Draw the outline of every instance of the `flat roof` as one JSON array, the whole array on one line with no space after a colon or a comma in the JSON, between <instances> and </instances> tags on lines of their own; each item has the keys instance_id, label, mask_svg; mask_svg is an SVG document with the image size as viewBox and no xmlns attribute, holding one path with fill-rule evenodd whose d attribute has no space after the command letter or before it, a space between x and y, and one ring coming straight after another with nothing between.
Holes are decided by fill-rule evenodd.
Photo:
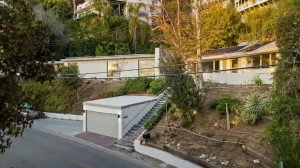
<instances>
[{"instance_id":1,"label":"flat roof","mask_svg":"<svg viewBox=\"0 0 300 168\"><path fill-rule=\"evenodd\" d=\"M84 105L96 106L100 107L113 108L121 109L135 105L137 105L143 103L150 102L155 100L155 97L151 96L138 96L124 95L126 96L121 96L109 98L101 99L90 101L83 102Z\"/></svg>"},{"instance_id":2,"label":"flat roof","mask_svg":"<svg viewBox=\"0 0 300 168\"><path fill-rule=\"evenodd\" d=\"M68 57L65 59L60 60L64 62L79 61L84 61L101 60L105 60L122 59L126 59L143 58L151 58L153 57L154 59L155 55L153 54L132 54L128 55L119 55L105 56L101 56L85 57Z\"/></svg>"}]
</instances>

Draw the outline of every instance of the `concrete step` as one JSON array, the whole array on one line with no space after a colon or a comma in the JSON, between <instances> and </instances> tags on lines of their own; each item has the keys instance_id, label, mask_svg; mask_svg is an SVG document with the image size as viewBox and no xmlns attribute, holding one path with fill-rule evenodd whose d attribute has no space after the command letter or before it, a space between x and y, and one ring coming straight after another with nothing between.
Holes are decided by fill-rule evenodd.
<instances>
[{"instance_id":1,"label":"concrete step","mask_svg":"<svg viewBox=\"0 0 300 168\"><path fill-rule=\"evenodd\" d=\"M139 128L143 126L143 124L135 124L133 127Z\"/></svg>"},{"instance_id":2,"label":"concrete step","mask_svg":"<svg viewBox=\"0 0 300 168\"><path fill-rule=\"evenodd\" d=\"M150 119L144 119L144 118L140 121L142 122L146 122Z\"/></svg>"},{"instance_id":3,"label":"concrete step","mask_svg":"<svg viewBox=\"0 0 300 168\"><path fill-rule=\"evenodd\" d=\"M122 140L119 140L118 139L117 144L128 147L134 148L134 146L133 141L124 139L120 139Z\"/></svg>"},{"instance_id":4,"label":"concrete step","mask_svg":"<svg viewBox=\"0 0 300 168\"><path fill-rule=\"evenodd\" d=\"M148 120L152 117L150 116L145 116L141 119L146 119Z\"/></svg>"},{"instance_id":5,"label":"concrete step","mask_svg":"<svg viewBox=\"0 0 300 168\"><path fill-rule=\"evenodd\" d=\"M142 119L139 123L140 125L141 123L144 127L145 121L142 121Z\"/></svg>"}]
</instances>

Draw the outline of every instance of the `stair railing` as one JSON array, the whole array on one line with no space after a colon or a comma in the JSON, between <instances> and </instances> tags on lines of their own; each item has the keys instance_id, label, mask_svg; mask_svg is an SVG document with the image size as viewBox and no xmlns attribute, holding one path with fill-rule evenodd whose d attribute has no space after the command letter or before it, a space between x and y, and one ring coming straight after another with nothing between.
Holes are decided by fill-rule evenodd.
<instances>
[{"instance_id":1,"label":"stair railing","mask_svg":"<svg viewBox=\"0 0 300 168\"><path fill-rule=\"evenodd\" d=\"M154 98L150 100L152 101L149 101L149 103L148 103L138 112L136 116L127 123L122 129L126 128L128 125L129 124L146 108L146 106L147 108L150 103L151 105L151 102L156 99L157 99L157 102L160 101L161 97L162 98L164 94L164 92L166 88L164 87L159 93L154 96L156 97L152 97ZM138 130L139 131L143 126Z\"/></svg>"}]
</instances>

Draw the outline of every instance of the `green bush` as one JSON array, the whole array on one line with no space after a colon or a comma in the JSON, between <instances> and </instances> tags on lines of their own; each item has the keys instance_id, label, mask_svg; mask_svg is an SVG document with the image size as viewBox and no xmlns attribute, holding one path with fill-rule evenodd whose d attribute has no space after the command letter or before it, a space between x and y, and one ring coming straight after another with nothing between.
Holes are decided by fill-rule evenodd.
<instances>
[{"instance_id":1,"label":"green bush","mask_svg":"<svg viewBox=\"0 0 300 168\"><path fill-rule=\"evenodd\" d=\"M144 128L148 130L151 130L154 124L160 120L166 109L166 105L169 108L171 104L170 105L169 101L165 102L157 111L156 114L151 117L144 125Z\"/></svg>"},{"instance_id":2,"label":"green bush","mask_svg":"<svg viewBox=\"0 0 300 168\"><path fill-rule=\"evenodd\" d=\"M174 114L176 111L177 110L173 107L171 107L168 111L172 114Z\"/></svg>"},{"instance_id":3,"label":"green bush","mask_svg":"<svg viewBox=\"0 0 300 168\"><path fill-rule=\"evenodd\" d=\"M160 78L156 79L150 83L150 87L147 91L147 93L152 94L157 94L164 88L165 84L165 79L163 78Z\"/></svg>"},{"instance_id":4,"label":"green bush","mask_svg":"<svg viewBox=\"0 0 300 168\"><path fill-rule=\"evenodd\" d=\"M181 127L188 129L191 125L191 122L189 120L185 119L181 121Z\"/></svg>"},{"instance_id":5,"label":"green bush","mask_svg":"<svg viewBox=\"0 0 300 168\"><path fill-rule=\"evenodd\" d=\"M180 118L176 115L172 113L170 115L169 113L169 118L167 119L173 120L173 121L178 119Z\"/></svg>"},{"instance_id":6,"label":"green bush","mask_svg":"<svg viewBox=\"0 0 300 168\"><path fill-rule=\"evenodd\" d=\"M247 97L244 105L244 109L242 113L241 117L244 123L249 124L255 124L256 120L267 113L267 107L268 101L260 95L257 93L252 93Z\"/></svg>"},{"instance_id":7,"label":"green bush","mask_svg":"<svg viewBox=\"0 0 300 168\"><path fill-rule=\"evenodd\" d=\"M254 125L257 119L257 115L252 113L248 113L244 111L243 111L241 115L241 117L242 121L246 124L250 124Z\"/></svg>"},{"instance_id":8,"label":"green bush","mask_svg":"<svg viewBox=\"0 0 300 168\"><path fill-rule=\"evenodd\" d=\"M143 77L139 77L139 78L132 79L128 79L125 83L124 88L125 89L127 93L146 93L147 89L149 89L150 85L150 83L154 80L152 79Z\"/></svg>"},{"instance_id":9,"label":"green bush","mask_svg":"<svg viewBox=\"0 0 300 168\"><path fill-rule=\"evenodd\" d=\"M216 109L216 108L218 104L218 99L217 98L212 100L209 102L209 107L212 109Z\"/></svg>"},{"instance_id":10,"label":"green bush","mask_svg":"<svg viewBox=\"0 0 300 168\"><path fill-rule=\"evenodd\" d=\"M256 86L261 86L263 83L262 78L261 80L260 76L256 75L252 78L252 83Z\"/></svg>"},{"instance_id":11,"label":"green bush","mask_svg":"<svg viewBox=\"0 0 300 168\"><path fill-rule=\"evenodd\" d=\"M119 86L116 88L116 92L120 95L126 95L127 94L127 90L126 90L125 86Z\"/></svg>"},{"instance_id":12,"label":"green bush","mask_svg":"<svg viewBox=\"0 0 300 168\"><path fill-rule=\"evenodd\" d=\"M212 108L213 107L216 106L216 111L217 111L219 115L226 115L226 102L228 106L228 111L231 112L234 106L235 106L239 104L240 104L239 100L235 98L230 94L223 94L221 95L217 99L216 98L214 102L210 104Z\"/></svg>"}]
</instances>

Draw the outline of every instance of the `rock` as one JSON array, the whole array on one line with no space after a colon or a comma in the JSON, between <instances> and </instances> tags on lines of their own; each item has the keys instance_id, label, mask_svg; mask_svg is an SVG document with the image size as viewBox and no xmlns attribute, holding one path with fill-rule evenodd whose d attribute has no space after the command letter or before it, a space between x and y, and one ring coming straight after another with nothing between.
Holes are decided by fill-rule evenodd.
<instances>
[{"instance_id":1,"label":"rock","mask_svg":"<svg viewBox=\"0 0 300 168\"><path fill-rule=\"evenodd\" d=\"M177 147L180 147L182 145L179 143L178 142Z\"/></svg>"},{"instance_id":2,"label":"rock","mask_svg":"<svg viewBox=\"0 0 300 168\"><path fill-rule=\"evenodd\" d=\"M206 159L207 155L203 154L202 154L198 157L201 159Z\"/></svg>"},{"instance_id":3,"label":"rock","mask_svg":"<svg viewBox=\"0 0 300 168\"><path fill-rule=\"evenodd\" d=\"M168 144L168 141L165 141L166 144Z\"/></svg>"},{"instance_id":4,"label":"rock","mask_svg":"<svg viewBox=\"0 0 300 168\"><path fill-rule=\"evenodd\" d=\"M146 141L142 141L142 144L145 145L146 143Z\"/></svg>"},{"instance_id":5,"label":"rock","mask_svg":"<svg viewBox=\"0 0 300 168\"><path fill-rule=\"evenodd\" d=\"M218 157L214 156L209 159L213 160L216 160L217 158Z\"/></svg>"},{"instance_id":6,"label":"rock","mask_svg":"<svg viewBox=\"0 0 300 168\"><path fill-rule=\"evenodd\" d=\"M170 147L170 144L167 144L167 147Z\"/></svg>"},{"instance_id":7,"label":"rock","mask_svg":"<svg viewBox=\"0 0 300 168\"><path fill-rule=\"evenodd\" d=\"M209 162L210 162L210 159L207 159L204 161Z\"/></svg>"},{"instance_id":8,"label":"rock","mask_svg":"<svg viewBox=\"0 0 300 168\"><path fill-rule=\"evenodd\" d=\"M221 165L229 166L227 165L229 165L229 161L224 161L220 163L222 164Z\"/></svg>"},{"instance_id":9,"label":"rock","mask_svg":"<svg viewBox=\"0 0 300 168\"><path fill-rule=\"evenodd\" d=\"M171 144L175 144L175 141L174 141L172 142L171 143Z\"/></svg>"},{"instance_id":10,"label":"rock","mask_svg":"<svg viewBox=\"0 0 300 168\"><path fill-rule=\"evenodd\" d=\"M215 127L219 127L219 124L217 123L214 124Z\"/></svg>"},{"instance_id":11,"label":"rock","mask_svg":"<svg viewBox=\"0 0 300 168\"><path fill-rule=\"evenodd\" d=\"M242 149L245 153L247 151L247 147L244 145L242 145Z\"/></svg>"}]
</instances>

